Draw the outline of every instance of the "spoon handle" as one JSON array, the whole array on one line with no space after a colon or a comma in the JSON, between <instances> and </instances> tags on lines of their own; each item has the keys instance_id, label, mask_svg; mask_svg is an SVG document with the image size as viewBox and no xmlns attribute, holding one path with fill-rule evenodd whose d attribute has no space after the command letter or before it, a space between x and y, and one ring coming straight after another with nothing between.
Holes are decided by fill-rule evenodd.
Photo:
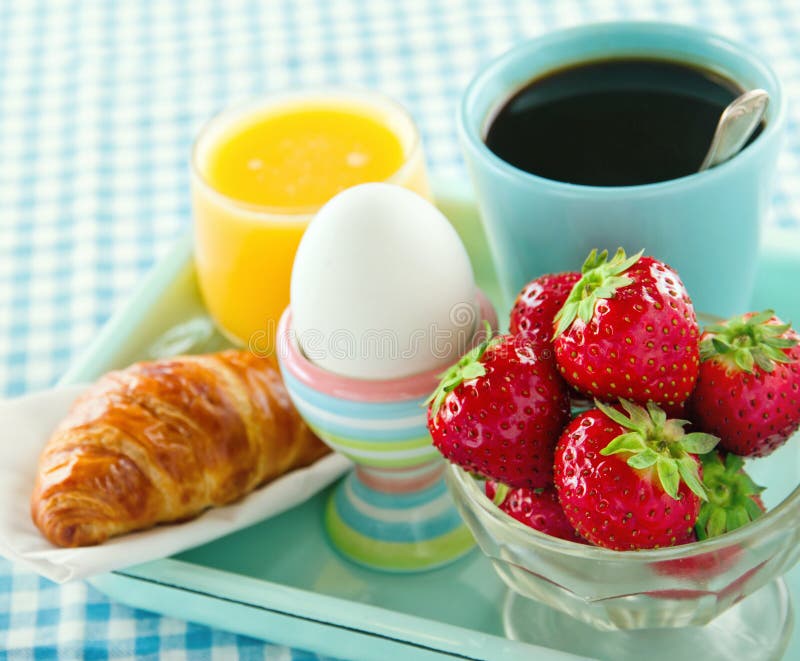
<instances>
[{"instance_id":1,"label":"spoon handle","mask_svg":"<svg viewBox=\"0 0 800 661\"><path fill-rule=\"evenodd\" d=\"M760 123L766 110L769 100L769 95L765 90L756 89L744 93L727 106L720 117L711 145L698 171L705 170L725 162L741 150Z\"/></svg>"}]
</instances>

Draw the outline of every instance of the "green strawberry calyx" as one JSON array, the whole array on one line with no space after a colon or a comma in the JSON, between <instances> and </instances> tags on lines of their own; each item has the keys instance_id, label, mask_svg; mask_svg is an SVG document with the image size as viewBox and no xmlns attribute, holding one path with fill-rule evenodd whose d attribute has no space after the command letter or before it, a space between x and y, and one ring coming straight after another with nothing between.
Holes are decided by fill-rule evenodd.
<instances>
[{"instance_id":1,"label":"green strawberry calyx","mask_svg":"<svg viewBox=\"0 0 800 661\"><path fill-rule=\"evenodd\" d=\"M493 504L499 507L504 503L511 489L507 484L503 483L496 483L495 488L495 492L494 496L492 500Z\"/></svg>"},{"instance_id":2,"label":"green strawberry calyx","mask_svg":"<svg viewBox=\"0 0 800 661\"><path fill-rule=\"evenodd\" d=\"M627 258L624 249L620 247L612 259L608 260L608 251L605 250L598 254L597 249L593 249L582 266L582 276L574 285L564 304L555 317L556 326L554 338L565 332L578 316L586 324L592 319L597 302L603 299L612 298L618 289L633 283L633 279L622 275L641 258L643 251Z\"/></svg>"},{"instance_id":3,"label":"green strawberry calyx","mask_svg":"<svg viewBox=\"0 0 800 661\"><path fill-rule=\"evenodd\" d=\"M499 507L505 502L512 489L509 485L501 482L495 482L495 493L492 499L493 504ZM538 495L542 494L545 490L543 487L532 488L532 492Z\"/></svg>"},{"instance_id":4,"label":"green strawberry calyx","mask_svg":"<svg viewBox=\"0 0 800 661\"><path fill-rule=\"evenodd\" d=\"M647 409L621 398L619 402L625 412L595 400L596 408L628 431L614 438L600 453L605 456L621 453L629 454L626 463L634 469L642 470L654 467L659 481L664 491L677 501L681 479L690 490L703 500L709 499L700 477L697 462L691 455L700 455L710 452L719 441L719 437L699 432L685 433L684 428L689 422L685 420L667 418L666 413L654 403L648 402Z\"/></svg>"},{"instance_id":5,"label":"green strawberry calyx","mask_svg":"<svg viewBox=\"0 0 800 661\"><path fill-rule=\"evenodd\" d=\"M782 336L791 329L790 324L770 323L774 318L774 310L765 310L749 317L745 315L734 317L723 323L706 327L704 339L700 342L700 359L704 361L715 359L731 370L736 370L752 373L755 366L769 373L774 371L776 363L791 363L793 359L783 351L798 345L798 339Z\"/></svg>"},{"instance_id":6,"label":"green strawberry calyx","mask_svg":"<svg viewBox=\"0 0 800 661\"><path fill-rule=\"evenodd\" d=\"M703 468L703 483L708 495L707 501L702 504L695 528L697 539L702 540L717 536L736 529L760 517L765 512L755 499L765 489L753 481L743 470L744 462L738 455L729 454L723 459L718 452L713 451L701 457Z\"/></svg>"},{"instance_id":7,"label":"green strawberry calyx","mask_svg":"<svg viewBox=\"0 0 800 661\"><path fill-rule=\"evenodd\" d=\"M424 402L424 406L430 406L432 416L436 416L447 395L462 383L486 375L486 370L481 360L488 349L502 341L502 336L492 336L492 330L488 321L484 321L484 325L486 338L463 356L457 362L440 375L441 381L435 390Z\"/></svg>"}]
</instances>

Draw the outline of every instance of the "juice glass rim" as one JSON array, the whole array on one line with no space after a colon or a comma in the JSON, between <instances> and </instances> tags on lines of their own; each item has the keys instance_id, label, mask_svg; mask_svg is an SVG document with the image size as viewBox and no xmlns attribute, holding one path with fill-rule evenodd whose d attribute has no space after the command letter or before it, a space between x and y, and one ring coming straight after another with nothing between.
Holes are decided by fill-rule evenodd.
<instances>
[{"instance_id":1,"label":"juice glass rim","mask_svg":"<svg viewBox=\"0 0 800 661\"><path fill-rule=\"evenodd\" d=\"M421 148L421 138L415 122L409 111L400 103L388 95L373 90L353 88L328 88L322 87L279 91L246 100L224 108L213 115L202 126L191 146L190 167L192 180L221 203L234 209L239 213L245 212L264 221L277 220L284 222L304 222L324 205L289 206L263 205L246 202L219 191L208 179L202 170L199 153L204 142L216 128L224 135L225 128L233 125L236 118L243 118L254 112L287 107L307 101L334 108L357 107L359 102L371 109L390 117L396 117L408 126L410 139L406 141L389 124L388 129L400 139L404 154L403 163L388 177L383 179L381 183L398 183L414 165Z\"/></svg>"}]
</instances>

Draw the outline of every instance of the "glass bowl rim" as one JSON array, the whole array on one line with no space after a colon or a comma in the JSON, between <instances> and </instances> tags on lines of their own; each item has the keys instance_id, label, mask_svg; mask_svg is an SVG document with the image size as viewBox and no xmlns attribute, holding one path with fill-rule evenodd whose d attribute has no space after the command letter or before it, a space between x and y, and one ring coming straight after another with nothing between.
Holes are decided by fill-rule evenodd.
<instances>
[{"instance_id":1,"label":"glass bowl rim","mask_svg":"<svg viewBox=\"0 0 800 661\"><path fill-rule=\"evenodd\" d=\"M549 551L599 562L628 561L643 563L660 562L704 555L754 538L765 537L763 532L777 528L780 523L797 518L796 510L800 507L800 484L779 504L754 521L736 530L714 538L675 546L641 550L617 551L596 546L586 545L552 536L522 524L495 505L478 486L474 478L458 466L447 463L448 484L455 481L457 491L472 502L464 505L468 507L479 507L497 522L508 528L515 537L514 541L526 547L534 545Z\"/></svg>"}]
</instances>

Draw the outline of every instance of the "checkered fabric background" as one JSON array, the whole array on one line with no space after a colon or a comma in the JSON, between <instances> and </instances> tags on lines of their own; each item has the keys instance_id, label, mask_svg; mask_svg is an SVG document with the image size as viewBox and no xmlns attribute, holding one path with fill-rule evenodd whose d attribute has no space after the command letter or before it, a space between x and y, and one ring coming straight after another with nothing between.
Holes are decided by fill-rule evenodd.
<instances>
[{"instance_id":1,"label":"checkered fabric background","mask_svg":"<svg viewBox=\"0 0 800 661\"><path fill-rule=\"evenodd\" d=\"M771 227L800 232L800 10L797 0L507 0L393 1L329 0L186 0L72 1L0 0L0 395L11 396L51 385L148 269L190 223L187 160L191 140L204 120L232 102L268 91L312 85L353 85L377 88L399 99L410 109L420 126L431 171L441 177L463 176L453 119L460 92L479 65L521 39L564 26L613 18L655 19L698 24L753 45L771 61L785 82L793 108L770 222ZM57 587L0 559L0 658L216 658L301 659L308 655L113 604L84 584Z\"/></svg>"}]
</instances>

